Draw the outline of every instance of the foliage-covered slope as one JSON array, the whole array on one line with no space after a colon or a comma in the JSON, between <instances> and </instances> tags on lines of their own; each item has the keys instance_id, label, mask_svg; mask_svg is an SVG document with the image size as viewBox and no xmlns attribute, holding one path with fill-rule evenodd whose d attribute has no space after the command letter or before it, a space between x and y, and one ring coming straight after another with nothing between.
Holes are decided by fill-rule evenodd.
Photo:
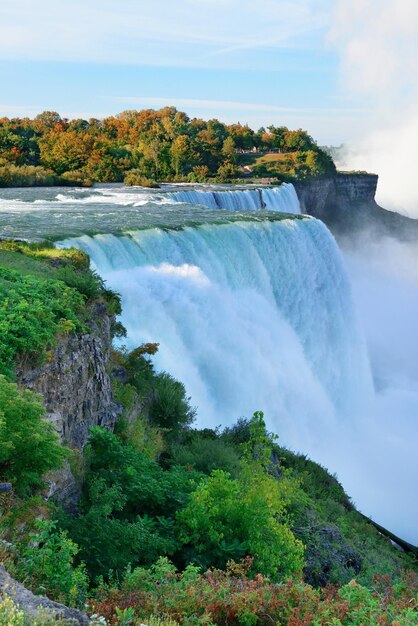
<instances>
[{"instance_id":1,"label":"foliage-covered slope","mask_svg":"<svg viewBox=\"0 0 418 626\"><path fill-rule=\"evenodd\" d=\"M0 378L0 479L13 482L15 492L1 496L0 533L12 546L0 542L0 554L12 574L34 590L71 605L82 606L90 595L91 611L100 611L114 624L155 623L156 617L182 624L306 624L413 624L416 617L416 564L358 514L338 481L320 466L279 446L274 436L266 432L262 412L222 430L193 429L194 411L182 385L168 374L155 372L151 359L159 345L147 343L130 353L114 351L108 366L113 379L114 395L124 408L115 434L98 426L92 429L78 475L84 489L77 513L71 515L41 498L44 472L58 467L71 452L64 449L43 417L42 401L29 392L22 392L10 380L19 361L48 358L48 348L60 339L60 333L80 332L88 321L90 301L100 298L115 312L119 301L88 268L88 258L75 251L61 251L6 242L0 248L2 363L7 377ZM14 610L8 601L0 605L0 617Z\"/></svg>"}]
</instances>

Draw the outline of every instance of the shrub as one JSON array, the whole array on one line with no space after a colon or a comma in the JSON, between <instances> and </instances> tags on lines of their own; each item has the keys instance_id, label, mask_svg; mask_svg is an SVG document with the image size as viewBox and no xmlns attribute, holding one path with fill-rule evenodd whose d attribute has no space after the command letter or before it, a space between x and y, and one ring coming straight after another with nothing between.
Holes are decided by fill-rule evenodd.
<instances>
[{"instance_id":1,"label":"shrub","mask_svg":"<svg viewBox=\"0 0 418 626\"><path fill-rule=\"evenodd\" d=\"M0 626L26 626L26 620L24 612L19 609L19 607L15 604L10 596L4 595L0 600Z\"/></svg>"},{"instance_id":2,"label":"shrub","mask_svg":"<svg viewBox=\"0 0 418 626\"><path fill-rule=\"evenodd\" d=\"M115 435L99 427L91 428L91 435L87 452L89 467L79 516L66 521L71 535L80 547L81 555L92 575L107 575L111 569L120 574L127 565L150 564L162 554L174 554L179 545L174 526L175 512L184 506L191 491L196 487L197 475L182 468L174 468L170 471L165 471L154 461L129 444L124 445Z\"/></svg>"},{"instance_id":3,"label":"shrub","mask_svg":"<svg viewBox=\"0 0 418 626\"><path fill-rule=\"evenodd\" d=\"M38 186L49 186L56 185L60 179L52 170L37 166L28 165L18 166L12 164L8 164L0 168L0 187L15 187Z\"/></svg>"},{"instance_id":4,"label":"shrub","mask_svg":"<svg viewBox=\"0 0 418 626\"><path fill-rule=\"evenodd\" d=\"M317 591L309 585L299 582L274 583L260 574L250 578L248 574L252 562L230 563L227 571L209 570L202 575L193 567L189 567L180 575L166 559L160 559L155 565L147 569L142 568L127 572L120 589L106 588L99 590L94 605L95 612L104 616L110 621L116 614L116 607L120 611L131 608L132 624L150 624L150 617L157 615L166 623L172 620L183 626L195 626L207 624L237 626L333 626L395 626L412 626L418 624L416 606L417 578L412 574L405 578L401 586L388 584L376 586L373 590L357 585L354 581L340 589L332 586ZM111 623L118 623L117 619Z\"/></svg>"},{"instance_id":5,"label":"shrub","mask_svg":"<svg viewBox=\"0 0 418 626\"><path fill-rule=\"evenodd\" d=\"M72 186L91 187L94 183L92 181L84 171L80 170L71 171L65 172L60 176L60 183L65 186Z\"/></svg>"},{"instance_id":6,"label":"shrub","mask_svg":"<svg viewBox=\"0 0 418 626\"><path fill-rule=\"evenodd\" d=\"M238 175L239 170L238 170L237 166L230 162L226 162L226 163L220 166L217 171L217 175L220 182L227 182L235 179Z\"/></svg>"},{"instance_id":7,"label":"shrub","mask_svg":"<svg viewBox=\"0 0 418 626\"><path fill-rule=\"evenodd\" d=\"M54 521L38 520L36 524L36 532L29 534L29 541L20 553L20 558L16 569L18 577L37 594L45 594L56 601L79 608L83 607L87 595L88 583L88 578L83 564L74 567L74 559L79 551L78 546L68 537L66 532L58 530Z\"/></svg>"},{"instance_id":8,"label":"shrub","mask_svg":"<svg viewBox=\"0 0 418 626\"><path fill-rule=\"evenodd\" d=\"M286 509L292 499L301 497L298 484L286 478L279 480L270 474L271 443L266 432L262 413L255 413L250 425L251 440L245 445L241 471L236 481L222 470L214 470L209 478L203 479L196 490L192 493L188 505L176 515L180 526L180 537L185 544L188 559L204 566L224 567L229 560L237 560L249 554L254 560L254 570L275 578L284 578L301 570L303 565L303 545L294 536L289 527L290 520Z\"/></svg>"},{"instance_id":9,"label":"shrub","mask_svg":"<svg viewBox=\"0 0 418 626\"><path fill-rule=\"evenodd\" d=\"M149 188L160 188L157 182L143 175L140 170L133 169L128 172L125 176L124 181L125 184L131 186L139 186Z\"/></svg>"},{"instance_id":10,"label":"shrub","mask_svg":"<svg viewBox=\"0 0 418 626\"><path fill-rule=\"evenodd\" d=\"M173 447L172 453L173 463L177 465L190 466L197 470L206 474L210 474L214 469L221 469L227 472L234 477L238 475L240 467L239 455L236 449L221 438L211 438L203 436L199 436L198 430L190 442L177 445Z\"/></svg>"},{"instance_id":11,"label":"shrub","mask_svg":"<svg viewBox=\"0 0 418 626\"><path fill-rule=\"evenodd\" d=\"M176 380L165 371L155 376L153 385L154 397L149 410L150 420L158 426L169 430L173 438L179 431L192 423L195 417L196 410L189 405L190 398L187 398L184 385Z\"/></svg>"},{"instance_id":12,"label":"shrub","mask_svg":"<svg viewBox=\"0 0 418 626\"><path fill-rule=\"evenodd\" d=\"M4 376L0 375L0 479L12 482L17 492L21 494L27 494L31 489L41 487L43 483L42 477L47 472L61 466L67 454L65 448L60 444L58 436L53 426L43 419L44 409L40 397L26 390L21 390L13 383L7 381Z\"/></svg>"},{"instance_id":13,"label":"shrub","mask_svg":"<svg viewBox=\"0 0 418 626\"><path fill-rule=\"evenodd\" d=\"M46 348L54 345L56 336L62 326L62 320L69 320L73 322L76 329L82 329L81 318L83 310L84 299L78 291L69 287L63 281L40 279L34 276L24 275L20 272L0 267L0 373L12 377L17 355L32 360L36 363L41 360Z\"/></svg>"}]
</instances>

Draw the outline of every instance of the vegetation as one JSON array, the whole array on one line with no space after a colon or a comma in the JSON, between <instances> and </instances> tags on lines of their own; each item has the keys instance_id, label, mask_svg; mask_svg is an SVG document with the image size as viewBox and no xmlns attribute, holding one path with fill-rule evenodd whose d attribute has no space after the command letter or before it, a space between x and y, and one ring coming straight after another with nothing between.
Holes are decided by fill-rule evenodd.
<instances>
[{"instance_id":1,"label":"vegetation","mask_svg":"<svg viewBox=\"0 0 418 626\"><path fill-rule=\"evenodd\" d=\"M82 496L77 512L70 513L42 497L45 475L61 466L69 454L45 419L41 398L13 383L16 368L48 357L48 352L63 333L83 332L89 322L89 303L104 302L111 313L120 311L119 300L88 267L88 259L83 253L12 242L0 243L0 366L0 480L13 482L13 493L0 495L0 557L11 574L35 592L82 609L87 601L93 624L144 624L151 626L260 625L320 626L417 624L417 563L395 548L356 511L338 481L322 467L279 446L274 436L267 432L262 412L222 430L192 428L195 413L183 385L165 372L156 372L151 360L159 345L148 342L130 353L114 350L109 365L115 397L124 409L115 434L100 427L91 428L89 443L84 450ZM0 624L30 624L8 597L0 600ZM47 624L40 618L32 624Z\"/></svg>"},{"instance_id":2,"label":"vegetation","mask_svg":"<svg viewBox=\"0 0 418 626\"><path fill-rule=\"evenodd\" d=\"M105 290L101 279L88 268L88 258L84 253L74 250L68 251L28 244L3 241L0 245L0 373L11 379L18 359L21 365L30 363L37 364L47 357L47 351L53 347L58 336L82 330L88 320L88 310L85 306L86 302L102 298L116 313L120 305L114 294Z\"/></svg>"},{"instance_id":3,"label":"vegetation","mask_svg":"<svg viewBox=\"0 0 418 626\"><path fill-rule=\"evenodd\" d=\"M13 163L7 163L0 167L0 187L48 186L91 186L92 182L84 174L70 171L64 173L60 176L51 169L47 169L41 166L25 165L18 166Z\"/></svg>"},{"instance_id":4,"label":"vegetation","mask_svg":"<svg viewBox=\"0 0 418 626\"><path fill-rule=\"evenodd\" d=\"M40 398L29 391L20 389L14 384L7 381L4 376L0 375L0 480L6 480L12 482L17 492L23 495L28 493L34 488L40 488L43 484L43 477L46 472L61 466L66 455L66 449L60 445L58 436L52 425L44 420L44 409Z\"/></svg>"},{"instance_id":5,"label":"vegetation","mask_svg":"<svg viewBox=\"0 0 418 626\"><path fill-rule=\"evenodd\" d=\"M125 182L130 185L153 187L157 185L156 181L171 180L197 182L212 180L224 182L247 176L268 176L283 180L335 173L335 167L331 157L319 147L306 131L273 126L254 131L246 125L236 124L227 125L215 119L207 121L189 117L172 106L159 110L125 111L116 116L103 119L65 119L55 112L44 112L32 119L0 118L0 186L61 185L70 184L89 185L93 182Z\"/></svg>"},{"instance_id":6,"label":"vegetation","mask_svg":"<svg viewBox=\"0 0 418 626\"><path fill-rule=\"evenodd\" d=\"M230 563L226 571L210 570L201 575L195 566L189 566L180 574L167 559L161 559L149 569L140 568L127 572L119 588L113 585L101 589L93 603L95 613L105 616L112 624L158 624L162 626L212 624L238 626L271 626L329 626L413 626L418 624L417 603L417 579L413 574L405 575L392 587L388 578L376 578L372 589L368 589L352 581L339 589L333 586L322 589L316 589L299 581L290 580L285 583L274 583L262 575L248 576L252 568L252 560L245 560L239 564ZM131 621L122 621L128 617Z\"/></svg>"},{"instance_id":7,"label":"vegetation","mask_svg":"<svg viewBox=\"0 0 418 626\"><path fill-rule=\"evenodd\" d=\"M142 175L140 170L133 169L129 171L126 175L124 179L124 184L131 186L139 186L149 188L157 188L160 186L155 181L148 178Z\"/></svg>"}]
</instances>

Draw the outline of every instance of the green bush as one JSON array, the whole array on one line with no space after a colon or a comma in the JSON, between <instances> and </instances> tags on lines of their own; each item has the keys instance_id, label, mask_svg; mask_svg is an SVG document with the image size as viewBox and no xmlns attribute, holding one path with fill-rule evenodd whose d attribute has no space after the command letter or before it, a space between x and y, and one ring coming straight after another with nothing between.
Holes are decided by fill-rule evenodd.
<instances>
[{"instance_id":1,"label":"green bush","mask_svg":"<svg viewBox=\"0 0 418 626\"><path fill-rule=\"evenodd\" d=\"M237 560L250 554L254 560L254 573L259 572L274 578L285 578L301 570L303 566L303 544L294 537L290 529L290 520L287 509L292 500L302 498L298 484L284 476L279 480L270 474L272 446L266 432L262 413L256 413L250 423L250 440L245 445L240 474L235 481L223 470L215 470L209 477L202 480L195 492L191 494L189 502L177 517L180 528L180 537L187 547L188 558L204 567L214 566L224 568L229 560Z\"/></svg>"},{"instance_id":2,"label":"green bush","mask_svg":"<svg viewBox=\"0 0 418 626\"><path fill-rule=\"evenodd\" d=\"M12 164L8 164L0 168L0 187L15 187L38 186L50 186L58 184L59 178L56 173L49 169L46 169L40 166L35 166L29 165L17 166Z\"/></svg>"},{"instance_id":3,"label":"green bush","mask_svg":"<svg viewBox=\"0 0 418 626\"><path fill-rule=\"evenodd\" d=\"M170 471L165 471L153 460L130 444L124 445L117 436L99 427L91 428L91 437L86 451L89 463L79 517L66 519L66 523L72 537L81 548L80 556L86 562L89 572L94 576L107 574L111 569L120 574L127 565L150 564L163 554L174 554L179 547L174 521L176 511L182 508L187 501L189 493L195 488L198 475L183 468L174 468Z\"/></svg>"},{"instance_id":4,"label":"green bush","mask_svg":"<svg viewBox=\"0 0 418 626\"><path fill-rule=\"evenodd\" d=\"M176 380L165 371L155 376L153 384L154 397L149 409L150 420L159 427L167 429L173 438L182 428L188 427L193 421L197 410L189 405L190 398L187 398L184 385Z\"/></svg>"},{"instance_id":5,"label":"green bush","mask_svg":"<svg viewBox=\"0 0 418 626\"><path fill-rule=\"evenodd\" d=\"M83 310L84 299L78 291L67 286L64 282L56 280L47 280L28 275L23 276L21 272L0 267L0 373L12 377L16 357L29 359L36 363L42 359L45 349L54 345L57 333L63 329L62 320L68 320L74 323L74 328L78 330L82 328L81 318Z\"/></svg>"},{"instance_id":6,"label":"green bush","mask_svg":"<svg viewBox=\"0 0 418 626\"><path fill-rule=\"evenodd\" d=\"M173 463L176 465L189 466L199 471L209 475L214 469L221 469L227 472L235 478L239 474L240 466L238 450L219 437L213 438L205 436L199 436L199 430L193 434L191 441L174 446L172 452Z\"/></svg>"},{"instance_id":7,"label":"green bush","mask_svg":"<svg viewBox=\"0 0 418 626\"><path fill-rule=\"evenodd\" d=\"M139 186L149 188L159 188L159 184L152 179L148 178L142 174L140 170L134 170L129 170L125 176L124 181L125 184L131 186Z\"/></svg>"},{"instance_id":8,"label":"green bush","mask_svg":"<svg viewBox=\"0 0 418 626\"><path fill-rule=\"evenodd\" d=\"M83 608L87 596L88 584L88 578L83 563L75 567L74 560L79 551L78 547L68 536L66 532L61 531L56 528L56 523L44 520L38 520L36 524L36 531L30 534L26 545L21 549L20 558L16 567L17 576L36 594L43 594L59 602L78 608Z\"/></svg>"},{"instance_id":9,"label":"green bush","mask_svg":"<svg viewBox=\"0 0 418 626\"><path fill-rule=\"evenodd\" d=\"M21 390L13 383L7 381L4 376L0 375L0 480L5 480L12 483L16 491L21 494L28 494L32 489L41 487L43 483L43 475L47 472L61 466L66 456L66 449L60 444L58 436L53 426L43 419L44 409L40 397L26 390Z\"/></svg>"}]
</instances>

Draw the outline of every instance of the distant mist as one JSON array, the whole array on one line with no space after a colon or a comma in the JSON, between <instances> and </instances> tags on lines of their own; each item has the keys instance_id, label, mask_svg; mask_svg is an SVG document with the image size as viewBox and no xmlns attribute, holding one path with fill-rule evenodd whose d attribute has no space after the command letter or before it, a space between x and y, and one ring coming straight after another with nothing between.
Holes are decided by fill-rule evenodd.
<instances>
[{"instance_id":1,"label":"distant mist","mask_svg":"<svg viewBox=\"0 0 418 626\"><path fill-rule=\"evenodd\" d=\"M418 70L418 3L414 0L353 0L349 4L343 0L337 0L330 40L339 52L341 63L340 71L342 89L354 97L361 96L364 106L370 109L369 120L369 131L345 156L343 166L348 169L366 170L380 175L377 201L386 208L414 217L418 217L418 188L416 184L416 156L418 141L418 85L416 81Z\"/></svg>"},{"instance_id":2,"label":"distant mist","mask_svg":"<svg viewBox=\"0 0 418 626\"><path fill-rule=\"evenodd\" d=\"M418 335L416 328L418 317L418 245L405 244L390 238L372 239L366 233L355 243L343 243L347 265L351 276L355 302L366 336L376 392L373 402L358 416L354 424L350 424L344 444L344 454L339 455L338 447L335 451L335 467L344 486L364 513L374 516L375 511L379 512L378 521L411 542L417 544L418 496L418 457L416 453L418 437Z\"/></svg>"}]
</instances>

